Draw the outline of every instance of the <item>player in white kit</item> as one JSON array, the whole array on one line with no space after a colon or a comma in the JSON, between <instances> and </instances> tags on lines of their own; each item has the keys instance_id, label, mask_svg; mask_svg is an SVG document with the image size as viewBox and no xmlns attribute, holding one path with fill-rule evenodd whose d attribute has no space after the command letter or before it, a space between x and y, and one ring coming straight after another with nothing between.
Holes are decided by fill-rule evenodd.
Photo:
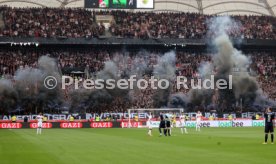
<instances>
[{"instance_id":1,"label":"player in white kit","mask_svg":"<svg viewBox=\"0 0 276 164\"><path fill-rule=\"evenodd\" d=\"M43 118L42 114L40 112L39 114L36 118L37 122L37 134L41 134L42 130Z\"/></svg>"},{"instance_id":2,"label":"player in white kit","mask_svg":"<svg viewBox=\"0 0 276 164\"><path fill-rule=\"evenodd\" d=\"M187 135L187 132L188 134L186 127L186 115L185 117L184 113L182 113L179 118L180 118L180 127L182 135L183 133L183 129Z\"/></svg>"},{"instance_id":3,"label":"player in white kit","mask_svg":"<svg viewBox=\"0 0 276 164\"><path fill-rule=\"evenodd\" d=\"M149 127L148 131L148 135L151 136L152 136L152 127L151 123L152 119L152 115L150 112L147 123L148 125L148 129Z\"/></svg>"},{"instance_id":4,"label":"player in white kit","mask_svg":"<svg viewBox=\"0 0 276 164\"><path fill-rule=\"evenodd\" d=\"M202 115L200 111L198 111L196 115L196 131L200 131L200 126Z\"/></svg>"}]
</instances>

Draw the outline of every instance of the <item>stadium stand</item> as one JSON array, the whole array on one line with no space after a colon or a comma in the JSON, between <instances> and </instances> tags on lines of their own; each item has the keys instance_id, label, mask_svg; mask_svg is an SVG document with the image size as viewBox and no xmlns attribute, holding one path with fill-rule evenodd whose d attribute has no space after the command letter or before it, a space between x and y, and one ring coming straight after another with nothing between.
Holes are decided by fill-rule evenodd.
<instances>
[{"instance_id":1,"label":"stadium stand","mask_svg":"<svg viewBox=\"0 0 276 164\"><path fill-rule=\"evenodd\" d=\"M132 38L141 38L145 39L150 38L172 38L195 39L200 39L210 37L207 33L208 29L208 23L205 21L215 16L193 13L165 13L116 11L94 12L82 9L76 9L38 8L18 8L2 7L2 17L4 24L4 28L0 31L0 36L21 37L64 37L72 38L87 37L87 38L105 35L105 26L102 24L97 24L95 20L95 15L110 15L114 17L114 22L112 22L109 28L109 32L115 37ZM275 27L273 23L275 22L275 17L263 16L233 16L234 20L241 24L241 29L237 30L229 31L229 35L236 38L255 39L275 39L276 35Z\"/></svg>"},{"instance_id":2,"label":"stadium stand","mask_svg":"<svg viewBox=\"0 0 276 164\"><path fill-rule=\"evenodd\" d=\"M202 0L202 1L177 2L170 0L164 1L156 0L155 9L151 11L138 10L134 11L118 10L93 10L83 9L83 0L69 1L59 1L47 0L43 1L33 0L20 1L16 4L10 1L0 1L1 5L8 5L0 7L0 39L4 45L0 52L0 74L2 78L12 79L18 69L31 68L37 68L39 57L45 55L55 58L63 75L70 75L77 70L84 73L75 77L82 78L92 77L102 70L105 62L114 60L119 69L118 76L124 76L124 71L143 63L148 70L143 78L147 79L147 75L151 75L154 68L157 64L157 58L166 51L153 48L148 48L146 52L134 51L121 45L115 48L107 45L118 44L107 39L113 38L121 39L123 43L131 41L132 46L143 45L145 40L154 39L159 46L174 45L173 39L180 39L180 42L188 40L195 50L187 50L184 43L182 50L173 46L169 48L176 49L176 74L196 79L200 63L210 61L211 52L206 52L206 43L215 35L209 32L208 25L210 19L227 14L239 25L238 29L232 29L226 32L232 38L247 41L234 46L246 46L246 55L251 57L250 72L257 78L263 92L262 94L272 100L276 101L276 81L275 54L273 50L276 37L276 26L275 9L276 3L272 0L256 1L238 1L234 3L229 0L223 2ZM87 109L87 111L105 110L114 111L125 111L129 108L150 108L157 107L152 98L155 93L151 89L135 92L136 99L125 101L122 97L118 97L110 103L102 104L95 109ZM63 48L76 42L69 39L92 39L94 48ZM63 99L68 102L73 100L70 87L63 91ZM40 42L43 46L34 47L28 46L29 40L36 41L42 38L46 40ZM171 95L179 92L186 93L190 90L177 90L174 85L170 91ZM55 44L52 50L48 41L57 38L62 40L55 40ZM109 23L98 21L99 16L109 21ZM7 48L10 43L22 46ZM264 46L259 50L255 46L260 43ZM161 39L168 39L169 43L164 44ZM226 109L230 111L239 110L234 107ZM106 40L104 47L97 45ZM200 106L199 108L207 110L207 106ZM71 41L69 45L64 44L67 40Z\"/></svg>"},{"instance_id":3,"label":"stadium stand","mask_svg":"<svg viewBox=\"0 0 276 164\"><path fill-rule=\"evenodd\" d=\"M143 76L146 80L152 73L153 69L157 63L157 57L164 53L161 51L147 51L148 56L143 52L123 52L119 50L115 51L112 49L102 51L95 49L77 50L79 49L63 49L51 51L45 50L27 49L29 50L20 50L0 51L0 74L4 77L9 77L14 74L17 69L37 68L37 61L39 57L45 54L58 59L58 64L64 75L69 75L74 76L77 78L86 78L95 76L99 71L103 69L104 63L111 60L115 61L121 73L119 76L123 76L123 72L134 67L136 67L141 64L145 64L149 71ZM251 57L253 63L249 66L252 73L256 72L256 77L260 85L263 90L263 94L272 100L276 100L275 86L276 83L275 52L257 51L251 51L246 54ZM201 63L210 61L210 53L199 51L181 51L177 52L176 75L185 76L189 78L197 78L198 70ZM135 99L126 103L122 97L116 97L116 99L109 104L104 104L104 106L100 106L98 110L103 109L113 111L126 111L129 107L142 108L151 108L155 107L153 99L153 96L156 91L149 88L135 93ZM73 86L69 86L62 93L65 100L70 102L74 95L70 94L73 90ZM174 87L170 90L171 94L178 93L188 93L188 89L181 88L180 90L177 90L175 84ZM85 73L79 75L73 75L71 71L80 71ZM227 109L231 112L236 109Z\"/></svg>"}]
</instances>

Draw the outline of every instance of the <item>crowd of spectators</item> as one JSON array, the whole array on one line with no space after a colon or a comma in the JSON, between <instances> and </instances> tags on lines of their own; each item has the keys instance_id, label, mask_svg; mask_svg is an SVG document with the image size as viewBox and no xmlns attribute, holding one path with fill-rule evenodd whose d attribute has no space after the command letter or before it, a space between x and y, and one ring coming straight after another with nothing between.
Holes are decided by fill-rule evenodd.
<instances>
[{"instance_id":1,"label":"crowd of spectators","mask_svg":"<svg viewBox=\"0 0 276 164\"><path fill-rule=\"evenodd\" d=\"M3 16L4 27L0 29L0 36L19 37L49 37L88 38L101 36L107 34L104 32L109 31L114 37L135 38L141 38L145 39L150 38L174 38L197 39L203 39L213 36L212 32L208 31L210 20L217 15L204 15L196 13L176 13L132 12L115 10L117 11L93 11L82 9L43 8L19 8L1 7L1 13ZM236 23L238 27L227 31L229 35L236 38L259 39L276 39L275 17L263 16L231 16ZM109 15L113 16L114 20L110 22L110 26L108 30L102 22L96 22L96 15Z\"/></svg>"},{"instance_id":2,"label":"crowd of spectators","mask_svg":"<svg viewBox=\"0 0 276 164\"><path fill-rule=\"evenodd\" d=\"M95 18L92 12L86 10L80 9L75 9L45 8L16 8L2 7L2 12L4 24L4 28L0 32L1 36L18 37L62 37L75 38L84 37L88 38L92 37L96 37L100 35L103 35L105 28L103 25L99 25L95 23Z\"/></svg>"},{"instance_id":3,"label":"crowd of spectators","mask_svg":"<svg viewBox=\"0 0 276 164\"><path fill-rule=\"evenodd\" d=\"M86 78L88 77L93 78L104 66L104 62L112 60L118 66L118 76L123 76L125 70L133 71L136 75L141 75L144 79L148 80L152 70L158 63L158 59L163 53L155 51L142 51L125 52L113 50L108 50L100 51L96 49L85 49L81 50L71 49L66 50L25 50L11 50L7 51L3 50L0 51L0 75L4 76L8 74L13 75L17 69L20 69L28 67L37 67L37 61L40 56L44 55L48 55L57 59L57 62L63 73L81 78ZM256 73L256 77L264 95L274 101L276 100L276 66L276 60L274 52L253 52L255 51L246 53L248 54L252 60L251 69ZM158 91L150 88L143 90L134 90L130 92L132 99L131 101L127 101L122 97L118 97L110 103L103 103L100 109L109 109L112 111L122 112L129 108L151 108L155 107L153 95ZM176 75L182 75L189 78L197 76L200 63L204 62L211 61L210 54L199 51L176 51ZM188 93L190 90L183 88L179 89L177 89L174 83L170 93ZM64 91L65 101L71 101L72 98L70 92L74 90L69 87ZM148 74L140 74L140 69L148 70ZM77 70L84 73L76 75L70 72Z\"/></svg>"},{"instance_id":4,"label":"crowd of spectators","mask_svg":"<svg viewBox=\"0 0 276 164\"><path fill-rule=\"evenodd\" d=\"M275 55L273 55L265 53L255 53L251 56L253 61L252 66L258 73L259 74L258 79L260 85L265 95L265 96L270 97L275 100L276 100L276 57Z\"/></svg>"}]
</instances>

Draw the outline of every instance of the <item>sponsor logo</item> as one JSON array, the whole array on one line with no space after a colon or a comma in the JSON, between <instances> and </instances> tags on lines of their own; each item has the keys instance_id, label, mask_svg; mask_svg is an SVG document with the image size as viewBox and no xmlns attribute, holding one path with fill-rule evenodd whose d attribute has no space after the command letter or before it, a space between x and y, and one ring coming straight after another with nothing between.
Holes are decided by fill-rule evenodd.
<instances>
[{"instance_id":1,"label":"sponsor logo","mask_svg":"<svg viewBox=\"0 0 276 164\"><path fill-rule=\"evenodd\" d=\"M123 127L130 127L128 126L135 128L137 128L142 125L142 122L130 122L130 125L129 122L121 122L120 126Z\"/></svg>"},{"instance_id":2,"label":"sponsor logo","mask_svg":"<svg viewBox=\"0 0 276 164\"><path fill-rule=\"evenodd\" d=\"M219 122L219 127L232 127L232 125L231 121L222 121L224 122Z\"/></svg>"},{"instance_id":3,"label":"sponsor logo","mask_svg":"<svg viewBox=\"0 0 276 164\"><path fill-rule=\"evenodd\" d=\"M0 123L0 128L4 128L4 129L8 128L11 129L17 129L22 128L22 124L20 123Z\"/></svg>"},{"instance_id":4,"label":"sponsor logo","mask_svg":"<svg viewBox=\"0 0 276 164\"><path fill-rule=\"evenodd\" d=\"M191 127L189 128L196 127L196 122L186 122L186 127ZM211 127L211 126L210 122L201 122L200 125L200 127Z\"/></svg>"},{"instance_id":5,"label":"sponsor logo","mask_svg":"<svg viewBox=\"0 0 276 164\"><path fill-rule=\"evenodd\" d=\"M224 122L219 122L219 127L244 127L244 122L240 121L242 122L234 121L236 122L232 121L222 121Z\"/></svg>"},{"instance_id":6,"label":"sponsor logo","mask_svg":"<svg viewBox=\"0 0 276 164\"><path fill-rule=\"evenodd\" d=\"M265 122L263 121L253 121L252 124L253 127L264 127L265 126Z\"/></svg>"},{"instance_id":7,"label":"sponsor logo","mask_svg":"<svg viewBox=\"0 0 276 164\"><path fill-rule=\"evenodd\" d=\"M189 127L196 127L196 122L186 122L186 126Z\"/></svg>"},{"instance_id":8,"label":"sponsor logo","mask_svg":"<svg viewBox=\"0 0 276 164\"><path fill-rule=\"evenodd\" d=\"M90 125L91 128L112 128L113 126L112 122L92 122Z\"/></svg>"},{"instance_id":9,"label":"sponsor logo","mask_svg":"<svg viewBox=\"0 0 276 164\"><path fill-rule=\"evenodd\" d=\"M232 122L232 127L244 127L244 122Z\"/></svg>"},{"instance_id":10,"label":"sponsor logo","mask_svg":"<svg viewBox=\"0 0 276 164\"><path fill-rule=\"evenodd\" d=\"M42 128L52 128L52 123L43 123L42 126ZM38 124L36 123L30 123L30 128L37 128L38 126Z\"/></svg>"},{"instance_id":11,"label":"sponsor logo","mask_svg":"<svg viewBox=\"0 0 276 164\"><path fill-rule=\"evenodd\" d=\"M210 122L202 122L201 124L200 122L200 127L210 127Z\"/></svg>"},{"instance_id":12,"label":"sponsor logo","mask_svg":"<svg viewBox=\"0 0 276 164\"><path fill-rule=\"evenodd\" d=\"M75 122L73 123L60 123L60 127L63 128L82 128L83 124L79 122Z\"/></svg>"}]
</instances>

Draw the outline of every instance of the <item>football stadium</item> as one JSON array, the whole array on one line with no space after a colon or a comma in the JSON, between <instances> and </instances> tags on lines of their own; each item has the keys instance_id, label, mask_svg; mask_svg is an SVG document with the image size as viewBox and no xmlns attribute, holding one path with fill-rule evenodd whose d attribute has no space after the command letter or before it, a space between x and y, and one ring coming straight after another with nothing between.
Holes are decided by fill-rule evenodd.
<instances>
[{"instance_id":1,"label":"football stadium","mask_svg":"<svg viewBox=\"0 0 276 164\"><path fill-rule=\"evenodd\" d=\"M274 133L276 105L276 0L270 0L0 0L0 164L30 164L34 163L57 164L164 164L168 163L177 164L276 164Z\"/></svg>"}]
</instances>

